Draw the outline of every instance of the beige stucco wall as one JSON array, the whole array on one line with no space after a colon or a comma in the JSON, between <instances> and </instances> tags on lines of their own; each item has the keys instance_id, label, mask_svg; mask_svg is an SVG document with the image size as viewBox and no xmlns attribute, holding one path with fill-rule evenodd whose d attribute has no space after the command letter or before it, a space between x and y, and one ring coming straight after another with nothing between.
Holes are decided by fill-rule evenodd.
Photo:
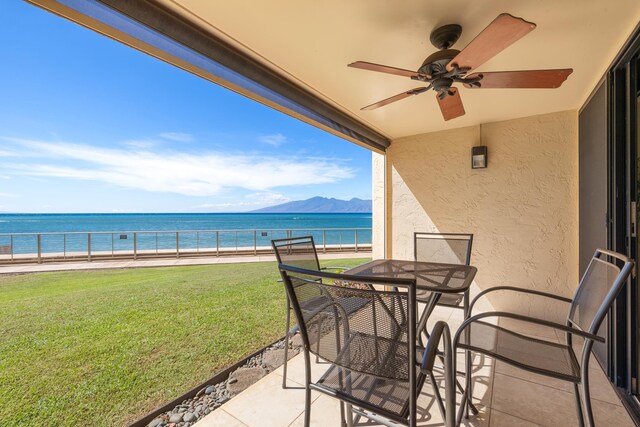
<instances>
[{"instance_id":1,"label":"beige stucco wall","mask_svg":"<svg viewBox=\"0 0 640 427\"><path fill-rule=\"evenodd\" d=\"M385 214L385 156L374 152L372 155L372 256L374 259L385 258L385 223L386 219Z\"/></svg>"},{"instance_id":2,"label":"beige stucco wall","mask_svg":"<svg viewBox=\"0 0 640 427\"><path fill-rule=\"evenodd\" d=\"M479 269L472 292L498 285L510 285L547 291L571 297L578 280L578 111L565 111L403 138L394 141L387 153L387 235L390 254L396 258L410 259L413 255L412 232L417 231L474 232L472 264ZM503 294L491 299L495 309L508 309L537 314L560 316L566 309L531 302L531 298L514 298ZM488 149L488 169L472 170L470 164L471 147L481 141Z\"/></svg>"}]
</instances>

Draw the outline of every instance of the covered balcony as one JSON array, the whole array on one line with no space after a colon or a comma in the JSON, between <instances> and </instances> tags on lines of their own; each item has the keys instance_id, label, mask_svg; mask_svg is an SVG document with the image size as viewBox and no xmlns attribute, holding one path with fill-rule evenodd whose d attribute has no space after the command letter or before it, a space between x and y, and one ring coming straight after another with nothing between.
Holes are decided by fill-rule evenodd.
<instances>
[{"instance_id":1,"label":"covered balcony","mask_svg":"<svg viewBox=\"0 0 640 427\"><path fill-rule=\"evenodd\" d=\"M478 269L470 291L472 297L489 288L504 285L572 297L596 247L612 250L636 259L638 251L637 230L639 115L640 6L633 0L599 1L478 2L450 1L211 2L190 0L120 1L29 0L35 4L190 72L371 150L373 166L373 258L414 259L414 232L473 233L474 241L470 264ZM474 397L479 413L463 419L463 424L490 426L561 426L578 425L571 385L516 369L502 362L477 355L473 359ZM589 374L596 425L639 426L638 377L640 362L637 277L630 278L599 331L606 343L596 345ZM450 23L462 26L460 35L451 48L462 51L503 12L536 26L508 44L497 38L485 61L460 71L461 79L497 71L571 69L557 85L509 82L498 88L454 81L443 91L420 64L438 49L429 40L432 31ZM282 389L282 371L276 370L198 422L197 426L302 426L304 409L303 364L300 354L290 361L290 388ZM566 323L567 308L526 297L498 294L488 299L486 310L509 311ZM339 402L313 393L311 425L339 425ZM418 401L419 425L444 425L428 383ZM437 308L428 323L444 320L454 332L464 320L462 311ZM511 322L505 327L558 343L562 336ZM485 164L473 164L473 147L486 147ZM399 68L391 71L363 66L347 67L357 61ZM366 109L361 109L396 95L403 99ZM313 375L319 375L326 364L313 365ZM458 99L453 107L441 103Z\"/></svg>"}]
</instances>

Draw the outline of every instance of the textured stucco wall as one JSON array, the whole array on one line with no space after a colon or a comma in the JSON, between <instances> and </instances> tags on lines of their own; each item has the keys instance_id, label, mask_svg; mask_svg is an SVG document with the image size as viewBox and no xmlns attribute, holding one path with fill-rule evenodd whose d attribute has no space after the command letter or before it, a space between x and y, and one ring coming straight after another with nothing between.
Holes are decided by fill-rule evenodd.
<instances>
[{"instance_id":1,"label":"textured stucco wall","mask_svg":"<svg viewBox=\"0 0 640 427\"><path fill-rule=\"evenodd\" d=\"M381 258L385 258L385 223L386 219L385 214L385 156L374 152L372 155L372 256L374 259Z\"/></svg>"},{"instance_id":2,"label":"textured stucco wall","mask_svg":"<svg viewBox=\"0 0 640 427\"><path fill-rule=\"evenodd\" d=\"M387 214L390 219L387 229L391 255L397 258L410 259L413 255L412 232L417 231L474 232L472 264L479 269L472 292L498 285L510 285L547 291L570 297L578 284L578 152L577 111L566 111L483 125L420 135L394 140L387 154ZM551 307L531 302L531 298L514 298L503 294L490 299L495 309L510 309L533 314L559 315L566 312L566 307ZM487 169L473 170L470 165L471 147L481 142L488 147L489 164Z\"/></svg>"}]
</instances>

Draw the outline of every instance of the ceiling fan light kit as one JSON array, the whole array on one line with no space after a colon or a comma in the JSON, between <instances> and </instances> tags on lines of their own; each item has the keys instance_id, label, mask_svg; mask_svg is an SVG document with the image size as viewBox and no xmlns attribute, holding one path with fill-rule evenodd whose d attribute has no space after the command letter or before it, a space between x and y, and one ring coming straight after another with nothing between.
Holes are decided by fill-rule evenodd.
<instances>
[{"instance_id":1,"label":"ceiling fan light kit","mask_svg":"<svg viewBox=\"0 0 640 427\"><path fill-rule=\"evenodd\" d=\"M470 73L475 69L536 28L535 24L513 16L507 13L502 13L495 19L461 51L451 48L462 34L462 27L454 23L434 29L430 36L431 43L439 50L428 56L416 72L408 70L362 61L357 61L347 65L350 67L408 77L427 84L393 96L362 108L364 110L373 110L413 95L417 95L432 89L436 92L436 98L445 121L464 115L465 111L458 89L452 85L460 83L467 89L500 88L558 88L567 78L572 73L573 69L529 70Z\"/></svg>"}]
</instances>

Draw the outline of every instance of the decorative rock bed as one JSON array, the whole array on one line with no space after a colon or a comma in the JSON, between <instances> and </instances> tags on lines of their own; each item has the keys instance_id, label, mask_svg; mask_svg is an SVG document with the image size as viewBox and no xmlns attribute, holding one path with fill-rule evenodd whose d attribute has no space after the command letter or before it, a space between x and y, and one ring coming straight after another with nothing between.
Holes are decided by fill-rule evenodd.
<instances>
[{"instance_id":1,"label":"decorative rock bed","mask_svg":"<svg viewBox=\"0 0 640 427\"><path fill-rule=\"evenodd\" d=\"M192 398L184 400L172 409L158 416L148 423L148 427L189 427L210 413L257 381L283 364L285 340L284 339L266 348L259 354L247 360L245 364L231 373L227 380L214 384L207 384ZM289 359L299 353L301 346L301 340L299 333L290 339L288 357Z\"/></svg>"}]
</instances>

